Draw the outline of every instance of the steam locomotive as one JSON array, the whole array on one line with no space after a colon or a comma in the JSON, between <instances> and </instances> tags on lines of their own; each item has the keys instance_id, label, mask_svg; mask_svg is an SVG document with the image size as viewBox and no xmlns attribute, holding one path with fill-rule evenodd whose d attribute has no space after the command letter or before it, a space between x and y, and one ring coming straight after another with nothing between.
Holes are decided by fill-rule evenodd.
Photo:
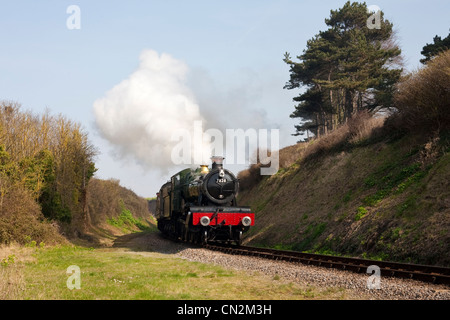
<instances>
[{"instance_id":1,"label":"steam locomotive","mask_svg":"<svg viewBox=\"0 0 450 320\"><path fill-rule=\"evenodd\" d=\"M173 240L180 240L198 243L219 242L234 243L240 245L242 241L242 234L254 225L255 218L249 207L238 206L236 199L239 187L238 180L231 171L223 168L223 157L212 157L211 171L206 164L197 169L185 169L172 176L170 180L162 186L157 194L156 215L159 230Z\"/></svg>"}]
</instances>

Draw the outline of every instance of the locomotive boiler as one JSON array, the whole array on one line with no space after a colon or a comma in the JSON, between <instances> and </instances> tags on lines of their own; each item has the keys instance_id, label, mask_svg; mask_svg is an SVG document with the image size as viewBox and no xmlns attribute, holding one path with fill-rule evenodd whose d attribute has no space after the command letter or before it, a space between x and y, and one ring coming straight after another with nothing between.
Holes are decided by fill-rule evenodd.
<instances>
[{"instance_id":1,"label":"locomotive boiler","mask_svg":"<svg viewBox=\"0 0 450 320\"><path fill-rule=\"evenodd\" d=\"M223 157L212 157L212 165L210 170L207 165L203 165L196 169L185 169L172 176L170 180L162 186L157 196L156 215L159 230L172 239L201 243L205 243L213 241L241 244L243 233L249 230L250 226L254 225L254 216L249 207L238 206L236 198L239 188L239 182L233 173L223 167Z\"/></svg>"}]
</instances>

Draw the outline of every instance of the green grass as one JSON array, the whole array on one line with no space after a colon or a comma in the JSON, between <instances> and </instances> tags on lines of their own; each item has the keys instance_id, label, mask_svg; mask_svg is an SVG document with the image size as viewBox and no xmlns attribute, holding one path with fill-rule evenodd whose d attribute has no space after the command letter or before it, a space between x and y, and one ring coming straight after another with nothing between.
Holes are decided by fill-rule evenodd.
<instances>
[{"instance_id":1,"label":"green grass","mask_svg":"<svg viewBox=\"0 0 450 320\"><path fill-rule=\"evenodd\" d=\"M402 193L409 187L420 182L422 178L426 176L430 168L422 169L419 163L415 163L406 166L402 165L401 161L405 161L408 157L401 158L403 159L385 163L379 167L377 171L365 179L364 182L365 187L369 189L375 187L378 189L374 194L368 196L363 199L363 205L374 207L381 201L393 193L397 195Z\"/></svg>"},{"instance_id":2,"label":"green grass","mask_svg":"<svg viewBox=\"0 0 450 320\"><path fill-rule=\"evenodd\" d=\"M142 231L147 230L148 226L144 224L144 222L140 219L134 217L130 210L126 209L123 204L122 202L121 204L122 210L120 215L115 218L111 218L106 221L111 225L116 227L120 229L126 233L132 231L136 228L137 228Z\"/></svg>"},{"instance_id":3,"label":"green grass","mask_svg":"<svg viewBox=\"0 0 450 320\"><path fill-rule=\"evenodd\" d=\"M345 299L345 292L340 289L330 290L324 288L306 287L276 277L270 278L248 272L225 269L219 266L187 261L172 255L149 252L142 254L114 248L106 249L92 249L70 246L44 248L27 248L33 256L25 262L17 262L0 268L0 275L5 275L0 281L0 287L13 281L20 290L12 290L14 299L50 299L77 300L114 299L136 300L140 299L163 300L230 299L234 300L249 299ZM68 267L74 265L80 268L80 289L69 289L66 284L71 275L66 273ZM11 298L6 291L3 298Z\"/></svg>"}]
</instances>

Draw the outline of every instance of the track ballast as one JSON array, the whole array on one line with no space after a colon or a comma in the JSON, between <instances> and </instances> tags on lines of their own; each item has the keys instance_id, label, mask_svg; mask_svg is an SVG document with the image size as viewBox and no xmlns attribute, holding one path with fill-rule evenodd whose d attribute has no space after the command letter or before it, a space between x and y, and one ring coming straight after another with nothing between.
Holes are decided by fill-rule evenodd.
<instances>
[{"instance_id":1,"label":"track ballast","mask_svg":"<svg viewBox=\"0 0 450 320\"><path fill-rule=\"evenodd\" d=\"M380 276L385 277L392 277L412 279L435 284L444 284L450 286L450 268L444 267L414 264L391 262L348 257L334 256L282 250L244 246L229 246L209 243L202 246L208 250L220 251L228 254L254 256L269 259L278 260L337 269L350 271L360 273L367 273L369 266L377 266L380 270Z\"/></svg>"}]
</instances>

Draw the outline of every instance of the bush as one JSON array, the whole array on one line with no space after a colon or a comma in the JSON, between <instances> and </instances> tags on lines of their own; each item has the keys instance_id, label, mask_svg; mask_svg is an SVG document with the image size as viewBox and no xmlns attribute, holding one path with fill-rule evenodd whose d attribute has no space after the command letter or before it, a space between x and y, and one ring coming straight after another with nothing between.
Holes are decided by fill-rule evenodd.
<instances>
[{"instance_id":1,"label":"bush","mask_svg":"<svg viewBox=\"0 0 450 320\"><path fill-rule=\"evenodd\" d=\"M362 143L374 135L374 131L382 127L384 123L385 119L384 117L373 117L371 113L367 109L359 112L349 119L347 123L349 136L348 141L353 144Z\"/></svg>"},{"instance_id":2,"label":"bush","mask_svg":"<svg viewBox=\"0 0 450 320\"><path fill-rule=\"evenodd\" d=\"M395 106L399 111L396 115L397 125L409 130L425 129L439 132L443 129L450 129L450 112L449 108L450 94L450 50L447 50L432 60L423 68L407 76L398 86L398 91L394 98Z\"/></svg>"},{"instance_id":3,"label":"bush","mask_svg":"<svg viewBox=\"0 0 450 320\"><path fill-rule=\"evenodd\" d=\"M96 154L95 146L91 145L85 132L80 125L62 116L51 116L48 111L41 115L37 115L29 111L21 111L20 104L6 101L0 101L0 240L4 242L16 241L21 242L24 235L41 238L51 233L48 229L48 224L45 219L49 219L64 228L65 234L71 229L81 228L84 218L86 185L96 170L93 160ZM4 201L9 201L9 205L5 205Z\"/></svg>"},{"instance_id":4,"label":"bush","mask_svg":"<svg viewBox=\"0 0 450 320\"><path fill-rule=\"evenodd\" d=\"M384 122L384 118L380 117L373 117L370 112L363 110L353 115L347 122L328 134L317 138L310 141L309 144L304 153L304 159L310 159L335 151L343 150L346 146L357 145L373 137L375 131L383 126Z\"/></svg>"},{"instance_id":5,"label":"bush","mask_svg":"<svg viewBox=\"0 0 450 320\"><path fill-rule=\"evenodd\" d=\"M37 243L63 243L64 241L57 228L54 224L51 224L45 220L41 212L40 207L33 198L30 191L15 186L10 188L7 192L1 195L0 210L0 244L9 244L12 242L17 242L21 244L25 244L31 240Z\"/></svg>"}]
</instances>

